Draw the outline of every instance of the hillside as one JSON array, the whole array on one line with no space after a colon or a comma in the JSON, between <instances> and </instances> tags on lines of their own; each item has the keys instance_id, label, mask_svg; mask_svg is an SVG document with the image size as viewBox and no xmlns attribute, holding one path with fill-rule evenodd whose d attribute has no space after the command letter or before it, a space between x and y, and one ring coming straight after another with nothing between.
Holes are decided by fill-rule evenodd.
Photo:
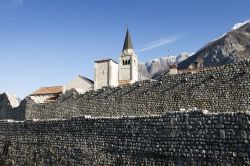
<instances>
[{"instance_id":1,"label":"hillside","mask_svg":"<svg viewBox=\"0 0 250 166\"><path fill-rule=\"evenodd\" d=\"M178 68L180 69L184 69L188 68L191 64L196 64L201 67L210 67L223 65L232 63L236 63L241 61L245 59L249 59L250 57L250 21L246 21L248 22L235 24L231 31L227 33L221 37L209 43L203 47L192 56L183 61L178 64Z\"/></svg>"}]
</instances>

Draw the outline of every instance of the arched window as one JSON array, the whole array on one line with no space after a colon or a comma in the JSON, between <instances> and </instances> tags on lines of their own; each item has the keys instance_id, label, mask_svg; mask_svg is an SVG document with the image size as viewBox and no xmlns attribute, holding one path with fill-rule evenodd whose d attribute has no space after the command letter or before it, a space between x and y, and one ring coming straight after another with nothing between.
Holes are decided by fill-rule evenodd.
<instances>
[{"instance_id":1,"label":"arched window","mask_svg":"<svg viewBox=\"0 0 250 166\"><path fill-rule=\"evenodd\" d=\"M123 59L123 65L125 65L125 61Z\"/></svg>"},{"instance_id":2,"label":"arched window","mask_svg":"<svg viewBox=\"0 0 250 166\"><path fill-rule=\"evenodd\" d=\"M130 65L130 58L128 61L128 65Z\"/></svg>"},{"instance_id":3,"label":"arched window","mask_svg":"<svg viewBox=\"0 0 250 166\"><path fill-rule=\"evenodd\" d=\"M128 63L127 59L125 62L125 65L129 64Z\"/></svg>"}]
</instances>

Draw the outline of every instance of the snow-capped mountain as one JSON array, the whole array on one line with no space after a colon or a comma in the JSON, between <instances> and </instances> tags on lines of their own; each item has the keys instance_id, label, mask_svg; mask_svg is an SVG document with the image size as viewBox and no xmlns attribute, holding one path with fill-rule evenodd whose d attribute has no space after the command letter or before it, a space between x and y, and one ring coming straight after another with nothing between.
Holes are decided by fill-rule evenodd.
<instances>
[{"instance_id":1,"label":"snow-capped mountain","mask_svg":"<svg viewBox=\"0 0 250 166\"><path fill-rule=\"evenodd\" d=\"M18 107L20 105L21 99L12 94L10 94L6 93L7 96L11 106L13 107L11 108Z\"/></svg>"},{"instance_id":2,"label":"snow-capped mountain","mask_svg":"<svg viewBox=\"0 0 250 166\"><path fill-rule=\"evenodd\" d=\"M245 59L250 59L250 20L249 20L242 23L238 23L233 26L229 32L218 38L210 42L204 46L199 50L192 56L190 57L178 64L178 68L180 69L184 69L188 68L191 64L197 63L199 66L204 67L210 67L223 65L231 63L237 63Z\"/></svg>"},{"instance_id":3,"label":"snow-capped mountain","mask_svg":"<svg viewBox=\"0 0 250 166\"><path fill-rule=\"evenodd\" d=\"M159 59L154 59L147 61L149 62L144 63L140 63L138 64L139 70L139 80L143 80L148 79L155 78L162 74L167 72L169 70L169 66L173 64L176 64L184 60L190 56L192 55L189 53L182 53L177 56L170 55L165 57L163 57Z\"/></svg>"},{"instance_id":4,"label":"snow-capped mountain","mask_svg":"<svg viewBox=\"0 0 250 166\"><path fill-rule=\"evenodd\" d=\"M250 19L246 20L245 22L241 23L236 23L231 29L232 31L237 29L243 26L248 23L250 23Z\"/></svg>"}]
</instances>

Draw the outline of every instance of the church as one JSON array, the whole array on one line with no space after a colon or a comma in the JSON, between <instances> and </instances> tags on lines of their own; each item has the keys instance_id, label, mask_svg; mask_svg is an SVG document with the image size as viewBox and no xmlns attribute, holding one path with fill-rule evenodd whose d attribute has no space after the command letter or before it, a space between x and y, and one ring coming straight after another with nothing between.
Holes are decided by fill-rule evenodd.
<instances>
[{"instance_id":1,"label":"church","mask_svg":"<svg viewBox=\"0 0 250 166\"><path fill-rule=\"evenodd\" d=\"M126 84L130 84L134 83L139 80L138 79L138 60L137 56L134 51L130 35L128 28L126 34L126 35L122 51L118 63L112 59L104 59L95 61L94 78L94 88L95 90L100 89L107 86L114 87Z\"/></svg>"},{"instance_id":2,"label":"church","mask_svg":"<svg viewBox=\"0 0 250 166\"><path fill-rule=\"evenodd\" d=\"M78 92L82 94L90 90L95 90L100 89L107 86L112 87L120 86L122 85L135 83L138 79L138 60L132 45L130 34L128 28L126 34L126 35L122 51L119 58L119 63L112 59L104 59L95 61L94 74L94 82L87 78L79 75L72 80L68 83L62 86L41 87L30 95L31 99L37 103L43 103L52 102L58 99L60 96L62 94L69 90L74 89L78 91Z\"/></svg>"}]
</instances>

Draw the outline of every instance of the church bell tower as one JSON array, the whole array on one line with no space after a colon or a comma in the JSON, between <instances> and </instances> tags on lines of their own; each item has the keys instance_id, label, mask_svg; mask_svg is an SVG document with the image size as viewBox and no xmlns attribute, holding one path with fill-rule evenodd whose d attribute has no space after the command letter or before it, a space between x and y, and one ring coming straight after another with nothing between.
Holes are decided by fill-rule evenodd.
<instances>
[{"instance_id":1,"label":"church bell tower","mask_svg":"<svg viewBox=\"0 0 250 166\"><path fill-rule=\"evenodd\" d=\"M138 81L138 61L137 56L134 51L131 40L130 34L128 28L126 34L122 52L119 58L119 85L126 84L130 84L135 82Z\"/></svg>"}]
</instances>

